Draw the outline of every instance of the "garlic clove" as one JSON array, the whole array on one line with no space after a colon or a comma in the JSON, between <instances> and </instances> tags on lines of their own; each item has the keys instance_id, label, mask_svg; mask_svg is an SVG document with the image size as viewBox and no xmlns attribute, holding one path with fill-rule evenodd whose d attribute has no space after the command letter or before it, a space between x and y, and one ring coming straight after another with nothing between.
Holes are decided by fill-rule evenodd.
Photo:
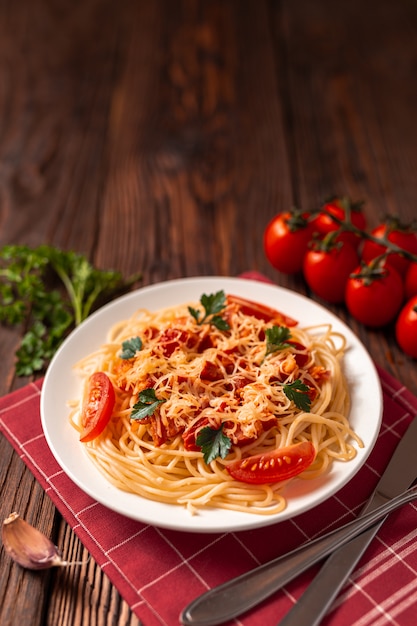
<instances>
[{"instance_id":1,"label":"garlic clove","mask_svg":"<svg viewBox=\"0 0 417 626\"><path fill-rule=\"evenodd\" d=\"M24 568L39 570L50 568L56 566L63 566L80 563L63 561L60 556L57 547L42 533L21 518L18 513L14 512L9 517L4 520L2 528L2 538L5 549L10 557Z\"/></svg>"}]
</instances>

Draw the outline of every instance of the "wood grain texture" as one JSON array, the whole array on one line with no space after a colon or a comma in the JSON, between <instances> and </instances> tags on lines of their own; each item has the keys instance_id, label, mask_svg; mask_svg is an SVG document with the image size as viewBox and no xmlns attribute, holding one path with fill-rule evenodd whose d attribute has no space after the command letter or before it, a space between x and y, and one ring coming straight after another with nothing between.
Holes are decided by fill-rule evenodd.
<instances>
[{"instance_id":1,"label":"wood grain texture","mask_svg":"<svg viewBox=\"0 0 417 626\"><path fill-rule=\"evenodd\" d=\"M406 222L416 218L417 126L414 119L417 101L417 4L411 1L307 0L67 0L1 0L0 5L0 243L50 244L84 253L99 267L120 269L125 275L142 270L144 285L167 279L196 275L235 275L250 268L260 270L281 285L307 294L302 277L280 275L267 264L262 247L263 229L276 212L292 207L315 208L328 194L339 193L365 200L369 225L374 226L384 213L398 213ZM81 567L39 574L22 571L0 552L0 623L5 626L29 623L34 626L135 625L139 623L93 561ZM2 518L15 509L55 539L65 554L84 559L86 552L3 437L0 441ZM375 360L417 393L416 366L396 346L392 328L370 332L351 319L343 307L330 306L360 337ZM0 392L4 394L28 382L14 377L14 353L22 334L17 330L1 328Z\"/></svg>"}]
</instances>

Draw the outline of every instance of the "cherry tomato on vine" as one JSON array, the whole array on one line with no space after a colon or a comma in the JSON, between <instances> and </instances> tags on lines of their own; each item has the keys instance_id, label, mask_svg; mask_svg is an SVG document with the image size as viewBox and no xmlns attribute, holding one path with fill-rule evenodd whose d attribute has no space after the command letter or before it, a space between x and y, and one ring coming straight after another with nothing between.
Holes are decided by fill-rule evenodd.
<instances>
[{"instance_id":1,"label":"cherry tomato on vine","mask_svg":"<svg viewBox=\"0 0 417 626\"><path fill-rule=\"evenodd\" d=\"M417 235L410 228L400 225L397 220L393 218L385 223L378 226L371 231L372 236L380 239L385 237L394 244L411 253L417 255ZM370 240L365 240L362 252L363 260L368 263L385 252L387 249L383 243L379 244ZM410 264L410 260L401 255L396 253L392 253L387 256L386 264L395 268L400 274L404 275Z\"/></svg>"},{"instance_id":2,"label":"cherry tomato on vine","mask_svg":"<svg viewBox=\"0 0 417 626\"><path fill-rule=\"evenodd\" d=\"M301 271L304 257L313 234L313 227L306 214L292 213L288 211L277 214L268 224L264 232L264 250L267 258L273 267L279 271L286 274L294 274Z\"/></svg>"},{"instance_id":3,"label":"cherry tomato on vine","mask_svg":"<svg viewBox=\"0 0 417 626\"><path fill-rule=\"evenodd\" d=\"M417 358L417 294L414 297L410 298L401 310L397 319L395 330L397 342L402 350L408 355L414 358Z\"/></svg>"},{"instance_id":4,"label":"cherry tomato on vine","mask_svg":"<svg viewBox=\"0 0 417 626\"><path fill-rule=\"evenodd\" d=\"M362 209L362 203L353 203L347 198L335 198L323 205L322 210L314 220L314 230L324 236L332 232L339 230L341 226L337 220L333 219L333 216L339 220L346 221L349 213L351 223L357 228L361 230L365 230L367 226L367 221ZM340 241L347 242L357 248L361 240L360 236L351 231L341 231L336 238Z\"/></svg>"},{"instance_id":5,"label":"cherry tomato on vine","mask_svg":"<svg viewBox=\"0 0 417 626\"><path fill-rule=\"evenodd\" d=\"M310 249L304 257L303 272L306 281L311 290L318 296L327 301L333 303L344 302L346 283L350 274L355 270L359 263L359 258L355 248L349 243L339 241L339 245L333 245L328 249L319 247Z\"/></svg>"},{"instance_id":6,"label":"cherry tomato on vine","mask_svg":"<svg viewBox=\"0 0 417 626\"><path fill-rule=\"evenodd\" d=\"M85 396L82 407L81 420L82 430L80 436L80 441L85 442L93 440L102 432L109 422L115 403L115 394L113 386L107 375L103 372L95 372L90 376Z\"/></svg>"},{"instance_id":7,"label":"cherry tomato on vine","mask_svg":"<svg viewBox=\"0 0 417 626\"><path fill-rule=\"evenodd\" d=\"M410 299L412 296L417 295L417 262L411 262L406 272L405 279L405 295L406 299Z\"/></svg>"},{"instance_id":8,"label":"cherry tomato on vine","mask_svg":"<svg viewBox=\"0 0 417 626\"><path fill-rule=\"evenodd\" d=\"M364 325L375 328L384 326L395 318L403 302L404 290L402 279L400 275L393 267L386 266L366 275L366 268L358 267L347 281L345 296L346 305L352 316Z\"/></svg>"},{"instance_id":9,"label":"cherry tomato on vine","mask_svg":"<svg viewBox=\"0 0 417 626\"><path fill-rule=\"evenodd\" d=\"M311 465L316 455L315 448L311 442L305 441L281 448L268 453L257 455L234 461L225 467L233 478L239 481L252 484L264 484L277 482L287 480L299 474Z\"/></svg>"}]
</instances>

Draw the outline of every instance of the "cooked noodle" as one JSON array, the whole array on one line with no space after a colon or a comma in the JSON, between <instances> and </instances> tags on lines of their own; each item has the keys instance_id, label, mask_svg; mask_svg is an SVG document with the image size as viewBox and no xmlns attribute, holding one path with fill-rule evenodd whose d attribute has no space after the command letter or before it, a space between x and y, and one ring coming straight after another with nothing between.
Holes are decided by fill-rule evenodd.
<instances>
[{"instance_id":1,"label":"cooked noodle","mask_svg":"<svg viewBox=\"0 0 417 626\"><path fill-rule=\"evenodd\" d=\"M282 319L266 321L244 313L238 304L229 299L225 314L230 324L229 331L220 330L209 324L197 324L186 305L154 312L140 310L130 319L116 324L110 330L105 344L75 366L86 388L91 373L99 371L105 372L112 382L116 393L116 402L110 422L101 435L85 445L89 456L108 480L117 487L152 500L185 506L193 513L206 506L263 514L274 514L286 508L285 482L258 485L243 483L232 478L225 466L234 460L310 440L316 449L316 458L310 467L296 478L313 479L328 471L335 460L348 461L356 455L354 443L361 447L362 443L349 424L349 395L342 369L342 362L346 344L344 336L333 331L330 325L302 329L295 326L290 328L290 346L265 356L265 328L283 324ZM201 449L184 444L185 434L206 426L217 428L221 425L232 443L229 453L206 464ZM155 389L156 397L164 400L152 416L142 420L131 420L131 413L141 390ZM300 379L312 389L310 411L300 410L283 392L283 384ZM122 343L139 336L143 347L131 359L120 359ZM71 424L81 432L81 397L71 403Z\"/></svg>"}]
</instances>

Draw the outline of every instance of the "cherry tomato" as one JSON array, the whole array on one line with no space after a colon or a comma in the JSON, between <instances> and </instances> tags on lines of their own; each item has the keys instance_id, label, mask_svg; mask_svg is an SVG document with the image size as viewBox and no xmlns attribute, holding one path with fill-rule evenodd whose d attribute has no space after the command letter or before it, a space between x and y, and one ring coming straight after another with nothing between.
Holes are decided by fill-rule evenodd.
<instances>
[{"instance_id":1,"label":"cherry tomato","mask_svg":"<svg viewBox=\"0 0 417 626\"><path fill-rule=\"evenodd\" d=\"M103 372L95 372L90 377L87 388L82 407L81 420L82 430L79 441L86 442L93 440L104 430L110 419L115 403L115 394L113 386L107 375Z\"/></svg>"},{"instance_id":2,"label":"cherry tomato","mask_svg":"<svg viewBox=\"0 0 417 626\"><path fill-rule=\"evenodd\" d=\"M417 237L415 233L408 229L395 226L394 222L388 222L378 226L371 231L372 235L379 239L386 236L388 240L407 251L417 255ZM384 244L378 244L370 240L365 240L362 252L362 259L367 263L384 253L387 249ZM400 274L404 275L410 265L410 261L398 253L389 254L386 261L387 265L394 267Z\"/></svg>"},{"instance_id":3,"label":"cherry tomato","mask_svg":"<svg viewBox=\"0 0 417 626\"><path fill-rule=\"evenodd\" d=\"M226 466L226 468L232 477L237 480L242 482L254 484L261 484L272 483L287 480L299 474L309 467L314 460L316 454L314 446L311 442L301 442L264 454L256 455L235 461Z\"/></svg>"},{"instance_id":4,"label":"cherry tomato","mask_svg":"<svg viewBox=\"0 0 417 626\"><path fill-rule=\"evenodd\" d=\"M320 234L324 236L339 229L342 225L331 217L333 216L342 221L346 221L347 215L347 208L350 207L350 217L352 224L361 230L365 230L367 226L366 218L361 207L361 203L352 203L346 198L337 198L324 204L323 209L324 211L318 214L314 221L314 229ZM343 231L337 236L337 240L350 243L353 247L358 247L361 240L360 236L348 231Z\"/></svg>"},{"instance_id":5,"label":"cherry tomato","mask_svg":"<svg viewBox=\"0 0 417 626\"><path fill-rule=\"evenodd\" d=\"M297 325L298 322L292 318L269 306L256 302L247 299L236 295L229 294L227 297L228 302L238 305L243 314L255 317L255 318L263 320L267 322L274 320L291 327Z\"/></svg>"},{"instance_id":6,"label":"cherry tomato","mask_svg":"<svg viewBox=\"0 0 417 626\"><path fill-rule=\"evenodd\" d=\"M360 276L364 271L363 267L359 267L353 272L354 276L349 278L346 285L345 300L347 308L353 317L365 325L371 327L381 327L387 324L393 320L397 314L401 306L403 299L404 291L402 279L398 272L393 267L386 267L381 270L380 276L369 279Z\"/></svg>"},{"instance_id":7,"label":"cherry tomato","mask_svg":"<svg viewBox=\"0 0 417 626\"><path fill-rule=\"evenodd\" d=\"M305 279L309 287L316 295L329 302L334 303L344 302L346 283L351 273L355 270L359 263L359 258L355 248L351 244L344 242L339 246L334 246L327 250L318 248L309 250L304 259L303 271Z\"/></svg>"},{"instance_id":8,"label":"cherry tomato","mask_svg":"<svg viewBox=\"0 0 417 626\"><path fill-rule=\"evenodd\" d=\"M402 350L408 355L414 358L417 358L417 294L414 297L410 298L401 310L397 319L395 330L397 342Z\"/></svg>"},{"instance_id":9,"label":"cherry tomato","mask_svg":"<svg viewBox=\"0 0 417 626\"><path fill-rule=\"evenodd\" d=\"M405 295L406 299L410 299L412 296L417 295L417 262L411 262L406 272L405 279Z\"/></svg>"},{"instance_id":10,"label":"cherry tomato","mask_svg":"<svg viewBox=\"0 0 417 626\"><path fill-rule=\"evenodd\" d=\"M301 271L304 257L313 234L313 228L312 223L308 221L308 215L301 216L292 214L291 212L284 212L277 215L270 221L265 230L264 235L264 249L267 259L276 270L286 274L293 274Z\"/></svg>"}]
</instances>

